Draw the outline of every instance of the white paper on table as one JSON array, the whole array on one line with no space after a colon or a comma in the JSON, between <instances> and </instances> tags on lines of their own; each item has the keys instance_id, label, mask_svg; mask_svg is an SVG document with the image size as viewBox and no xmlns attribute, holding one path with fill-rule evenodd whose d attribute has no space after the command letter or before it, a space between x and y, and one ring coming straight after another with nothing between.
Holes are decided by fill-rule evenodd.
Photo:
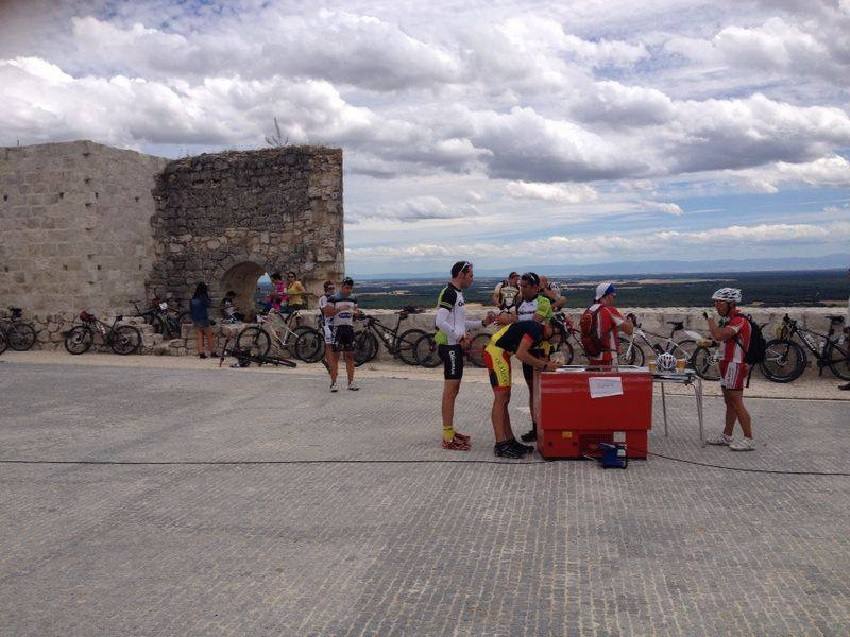
<instances>
[{"instance_id":1,"label":"white paper on table","mask_svg":"<svg viewBox=\"0 0 850 637\"><path fill-rule=\"evenodd\" d=\"M621 377L590 377L589 382L590 398L597 398L624 395Z\"/></svg>"}]
</instances>

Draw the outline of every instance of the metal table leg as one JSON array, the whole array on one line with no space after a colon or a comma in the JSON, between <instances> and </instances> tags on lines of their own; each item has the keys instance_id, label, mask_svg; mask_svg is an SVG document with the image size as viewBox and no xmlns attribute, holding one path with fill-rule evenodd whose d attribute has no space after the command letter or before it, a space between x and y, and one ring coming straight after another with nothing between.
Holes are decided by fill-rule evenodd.
<instances>
[{"instance_id":1,"label":"metal table leg","mask_svg":"<svg viewBox=\"0 0 850 637\"><path fill-rule=\"evenodd\" d=\"M660 382L662 390L662 403L663 413L664 429L664 433L665 437L668 437L668 424L666 408L666 401L665 384L663 380Z\"/></svg>"},{"instance_id":2,"label":"metal table leg","mask_svg":"<svg viewBox=\"0 0 850 637\"><path fill-rule=\"evenodd\" d=\"M695 380L694 387L695 397L697 405L699 432L700 441L702 446L705 446L703 427L703 401L702 382L701 378L697 376Z\"/></svg>"}]
</instances>

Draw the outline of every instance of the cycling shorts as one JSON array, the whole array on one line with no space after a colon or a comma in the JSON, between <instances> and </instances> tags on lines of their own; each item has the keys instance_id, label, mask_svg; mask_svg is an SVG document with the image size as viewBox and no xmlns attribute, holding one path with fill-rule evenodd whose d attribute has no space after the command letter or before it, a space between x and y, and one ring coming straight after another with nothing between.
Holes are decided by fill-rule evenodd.
<instances>
[{"instance_id":1,"label":"cycling shorts","mask_svg":"<svg viewBox=\"0 0 850 637\"><path fill-rule=\"evenodd\" d=\"M464 365L464 355L462 345L446 345L442 344L438 346L438 354L444 365L444 380L459 380L462 378Z\"/></svg>"},{"instance_id":2,"label":"cycling shorts","mask_svg":"<svg viewBox=\"0 0 850 637\"><path fill-rule=\"evenodd\" d=\"M335 341L335 334L333 329L327 325L323 325L323 335L325 342L326 346L333 346Z\"/></svg>"},{"instance_id":3,"label":"cycling shorts","mask_svg":"<svg viewBox=\"0 0 850 637\"><path fill-rule=\"evenodd\" d=\"M506 350L496 347L489 343L484 350L483 357L488 370L492 389L494 392L509 391L511 387L511 353Z\"/></svg>"},{"instance_id":4,"label":"cycling shorts","mask_svg":"<svg viewBox=\"0 0 850 637\"><path fill-rule=\"evenodd\" d=\"M720 386L729 390L743 390L745 382L749 372L749 366L745 363L730 362L724 361L719 361L719 365L721 377L720 382Z\"/></svg>"},{"instance_id":5,"label":"cycling shorts","mask_svg":"<svg viewBox=\"0 0 850 637\"><path fill-rule=\"evenodd\" d=\"M334 351L339 351L350 352L354 350L354 341L355 335L353 326L347 325L341 325L336 327L335 332L335 337L333 345Z\"/></svg>"}]
</instances>

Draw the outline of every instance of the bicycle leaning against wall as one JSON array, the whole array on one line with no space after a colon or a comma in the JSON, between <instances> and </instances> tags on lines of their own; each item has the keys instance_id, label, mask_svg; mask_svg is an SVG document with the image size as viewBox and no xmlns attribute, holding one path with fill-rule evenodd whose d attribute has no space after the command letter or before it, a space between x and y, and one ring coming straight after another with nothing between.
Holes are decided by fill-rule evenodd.
<instances>
[{"instance_id":1,"label":"bicycle leaning against wall","mask_svg":"<svg viewBox=\"0 0 850 637\"><path fill-rule=\"evenodd\" d=\"M123 315L116 316L112 326L97 319L95 315L82 311L79 316L83 325L78 325L65 332L65 348L71 355L80 355L89 350L94 342L96 335L100 335L103 345L109 345L116 354L123 355L129 355L137 352L142 343L141 333L135 326L119 324L123 321Z\"/></svg>"},{"instance_id":2,"label":"bicycle leaning against wall","mask_svg":"<svg viewBox=\"0 0 850 637\"><path fill-rule=\"evenodd\" d=\"M31 349L36 340L37 331L33 325L22 320L22 308L9 307L10 314L5 316L0 316L0 331L4 336L4 340L11 349L18 351L25 351Z\"/></svg>"},{"instance_id":3,"label":"bicycle leaning against wall","mask_svg":"<svg viewBox=\"0 0 850 637\"><path fill-rule=\"evenodd\" d=\"M818 367L818 375L821 375L824 367L828 367L836 377L850 381L850 359L844 337L843 330L839 330L836 337L836 327L844 323L844 317L839 315L831 315L827 317L830 321L829 331L825 334L808 328L801 327L796 320L792 319L786 313L778 330L778 338L768 341L766 345L766 358L760 366L763 373L768 380L784 383L793 381L803 374L807 363L806 349L811 353Z\"/></svg>"},{"instance_id":4,"label":"bicycle leaning against wall","mask_svg":"<svg viewBox=\"0 0 850 637\"><path fill-rule=\"evenodd\" d=\"M278 352L287 351L302 361L310 363L320 361L324 352L324 342L322 334L312 328L305 326L293 326L298 320L298 311L293 312L286 317L277 311L271 310L265 315L257 315L257 325L246 327L240 331L236 339L236 346L240 351L247 352L251 356L268 357L273 345ZM269 328L264 328L265 323Z\"/></svg>"}]
</instances>

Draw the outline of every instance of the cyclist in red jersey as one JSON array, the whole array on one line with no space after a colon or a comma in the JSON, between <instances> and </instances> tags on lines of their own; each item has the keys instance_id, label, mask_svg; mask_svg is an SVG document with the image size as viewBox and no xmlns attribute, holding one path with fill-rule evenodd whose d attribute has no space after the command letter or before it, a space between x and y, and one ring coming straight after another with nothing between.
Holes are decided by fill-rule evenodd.
<instances>
[{"instance_id":1,"label":"cyclist in red jersey","mask_svg":"<svg viewBox=\"0 0 850 637\"><path fill-rule=\"evenodd\" d=\"M618 330L622 330L627 334L632 334L634 327L633 323L624 317L614 305L616 290L613 282L607 281L597 285L594 304L588 308L591 312L597 312L596 328L598 337L603 346L599 357L589 360L590 365L601 366L617 365L617 354L619 342Z\"/></svg>"},{"instance_id":2,"label":"cyclist in red jersey","mask_svg":"<svg viewBox=\"0 0 850 637\"><path fill-rule=\"evenodd\" d=\"M751 417L743 402L744 382L749 374L749 367L745 361L746 352L750 345L751 329L749 321L738 309L737 305L741 302L742 294L741 290L732 288L722 288L714 293L712 297L716 311L721 318L719 323L706 314L711 337L720 343L719 362L721 377L720 383L726 406L725 425L723 433L714 438L710 438L707 442L714 445L724 445L735 451L748 451L756 449L752 436ZM732 437L736 420L740 424L745 437L740 441L735 441Z\"/></svg>"}]
</instances>

